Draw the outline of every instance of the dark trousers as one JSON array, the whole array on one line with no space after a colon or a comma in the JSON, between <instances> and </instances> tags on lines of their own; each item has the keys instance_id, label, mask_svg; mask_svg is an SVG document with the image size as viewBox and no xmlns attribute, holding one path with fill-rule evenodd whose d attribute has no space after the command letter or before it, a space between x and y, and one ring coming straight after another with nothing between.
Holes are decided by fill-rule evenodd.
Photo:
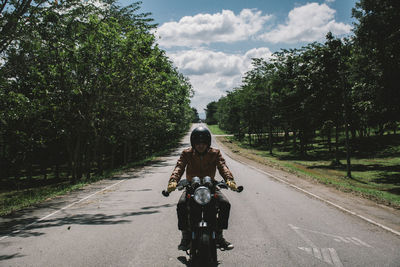
<instances>
[{"instance_id":1,"label":"dark trousers","mask_svg":"<svg viewBox=\"0 0 400 267\"><path fill-rule=\"evenodd\" d=\"M231 205L225 195L220 192L222 191L217 190L216 192L219 209L218 220L217 219L218 229L221 229L220 230L229 228L228 227L228 223ZM187 230L188 228L188 220L187 207L186 200L187 202L186 193L184 190L179 200L177 205L178 225L179 230Z\"/></svg>"}]
</instances>

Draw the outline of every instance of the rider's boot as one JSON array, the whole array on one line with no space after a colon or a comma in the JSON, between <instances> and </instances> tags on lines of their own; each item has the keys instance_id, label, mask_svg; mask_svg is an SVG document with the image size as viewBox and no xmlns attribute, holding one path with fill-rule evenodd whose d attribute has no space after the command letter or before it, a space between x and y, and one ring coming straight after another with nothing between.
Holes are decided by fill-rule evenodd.
<instances>
[{"instance_id":1,"label":"rider's boot","mask_svg":"<svg viewBox=\"0 0 400 267\"><path fill-rule=\"evenodd\" d=\"M218 247L225 250L230 250L234 248L233 244L232 244L226 240L225 239L223 236L222 230L220 230L216 232L216 243L217 247Z\"/></svg>"},{"instance_id":2,"label":"rider's boot","mask_svg":"<svg viewBox=\"0 0 400 267\"><path fill-rule=\"evenodd\" d=\"M182 236L181 243L178 245L178 249L181 250L185 251L189 250L190 246L190 240L191 242L190 233L189 231L182 231Z\"/></svg>"}]
</instances>

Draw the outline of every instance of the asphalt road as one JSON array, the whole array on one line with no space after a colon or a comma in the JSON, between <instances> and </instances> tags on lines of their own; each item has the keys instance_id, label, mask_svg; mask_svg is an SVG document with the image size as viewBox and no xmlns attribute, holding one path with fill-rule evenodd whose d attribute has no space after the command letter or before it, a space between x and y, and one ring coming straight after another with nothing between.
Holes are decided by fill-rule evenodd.
<instances>
[{"instance_id":1,"label":"asphalt road","mask_svg":"<svg viewBox=\"0 0 400 267\"><path fill-rule=\"evenodd\" d=\"M185 253L176 249L180 239L180 233L177 228L176 207L180 192L174 192L168 199L161 195L182 149L189 146L188 135L176 151L140 169L133 169L113 179L102 181L62 197L51 200L36 207L19 213L11 217L0 218L0 266L187 266ZM232 251L218 251L220 266L400 266L400 240L399 236L342 211L272 178L266 174L230 158L224 153L227 163L238 183L246 188L241 194L230 191L224 191L232 205L229 231L225 231L225 237L236 246Z\"/></svg>"}]
</instances>

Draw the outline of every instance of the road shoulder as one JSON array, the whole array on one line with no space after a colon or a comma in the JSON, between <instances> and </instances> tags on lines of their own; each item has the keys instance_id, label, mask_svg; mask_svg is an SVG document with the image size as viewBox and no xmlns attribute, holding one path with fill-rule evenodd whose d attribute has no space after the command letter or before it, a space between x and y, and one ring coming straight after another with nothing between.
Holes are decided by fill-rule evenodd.
<instances>
[{"instance_id":1,"label":"road shoulder","mask_svg":"<svg viewBox=\"0 0 400 267\"><path fill-rule=\"evenodd\" d=\"M306 177L301 177L295 174L284 171L277 166L272 166L264 164L258 159L256 155L240 155L222 142L219 138L215 138L216 141L225 154L235 160L239 161L270 175L273 178L278 181L292 185L300 191L307 192L309 196L317 198L345 212L350 213L361 218L365 218L364 220L383 226L382 228L386 227L400 234L400 210L379 204L373 201L353 194L340 191L333 187L321 184L311 179L307 179Z\"/></svg>"}]
</instances>

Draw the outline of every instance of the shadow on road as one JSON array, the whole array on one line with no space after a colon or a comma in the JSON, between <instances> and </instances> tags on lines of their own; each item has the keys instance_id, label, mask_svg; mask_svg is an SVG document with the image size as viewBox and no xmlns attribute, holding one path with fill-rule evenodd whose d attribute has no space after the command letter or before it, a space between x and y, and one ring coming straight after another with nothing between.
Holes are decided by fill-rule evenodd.
<instances>
[{"instance_id":1,"label":"shadow on road","mask_svg":"<svg viewBox=\"0 0 400 267\"><path fill-rule=\"evenodd\" d=\"M175 204L163 204L165 205L154 206L150 206L142 207L141 209L147 210L148 209L154 209L166 207L172 207L177 205Z\"/></svg>"},{"instance_id":2,"label":"shadow on road","mask_svg":"<svg viewBox=\"0 0 400 267\"><path fill-rule=\"evenodd\" d=\"M152 191L152 189L139 189L135 190L125 190L122 192L141 192Z\"/></svg>"},{"instance_id":3,"label":"shadow on road","mask_svg":"<svg viewBox=\"0 0 400 267\"><path fill-rule=\"evenodd\" d=\"M178 260L179 261L186 266L192 266L192 265L185 256L181 256L177 257ZM216 263L209 265L202 265L202 267L215 267L219 265L221 263L219 262L217 263Z\"/></svg>"},{"instance_id":4,"label":"shadow on road","mask_svg":"<svg viewBox=\"0 0 400 267\"><path fill-rule=\"evenodd\" d=\"M20 254L21 253L14 253L16 254L6 255L0 255L0 261L12 259L13 258L17 258L25 256Z\"/></svg>"},{"instance_id":5,"label":"shadow on road","mask_svg":"<svg viewBox=\"0 0 400 267\"><path fill-rule=\"evenodd\" d=\"M160 212L157 210L153 210L151 211L144 211L123 213L118 215L94 214L80 214L72 215L67 217L59 218L47 219L38 221L40 218L21 219L17 219L9 222L8 225L3 225L1 230L0 235L6 235L10 237L18 236L19 237L25 237L40 236L46 234L38 230L54 227L67 226L69 231L74 225L115 225L119 224L128 223L131 221L128 217L152 214Z\"/></svg>"},{"instance_id":6,"label":"shadow on road","mask_svg":"<svg viewBox=\"0 0 400 267\"><path fill-rule=\"evenodd\" d=\"M186 266L190 266L190 263L185 256L179 256L177 259L183 264Z\"/></svg>"}]
</instances>

